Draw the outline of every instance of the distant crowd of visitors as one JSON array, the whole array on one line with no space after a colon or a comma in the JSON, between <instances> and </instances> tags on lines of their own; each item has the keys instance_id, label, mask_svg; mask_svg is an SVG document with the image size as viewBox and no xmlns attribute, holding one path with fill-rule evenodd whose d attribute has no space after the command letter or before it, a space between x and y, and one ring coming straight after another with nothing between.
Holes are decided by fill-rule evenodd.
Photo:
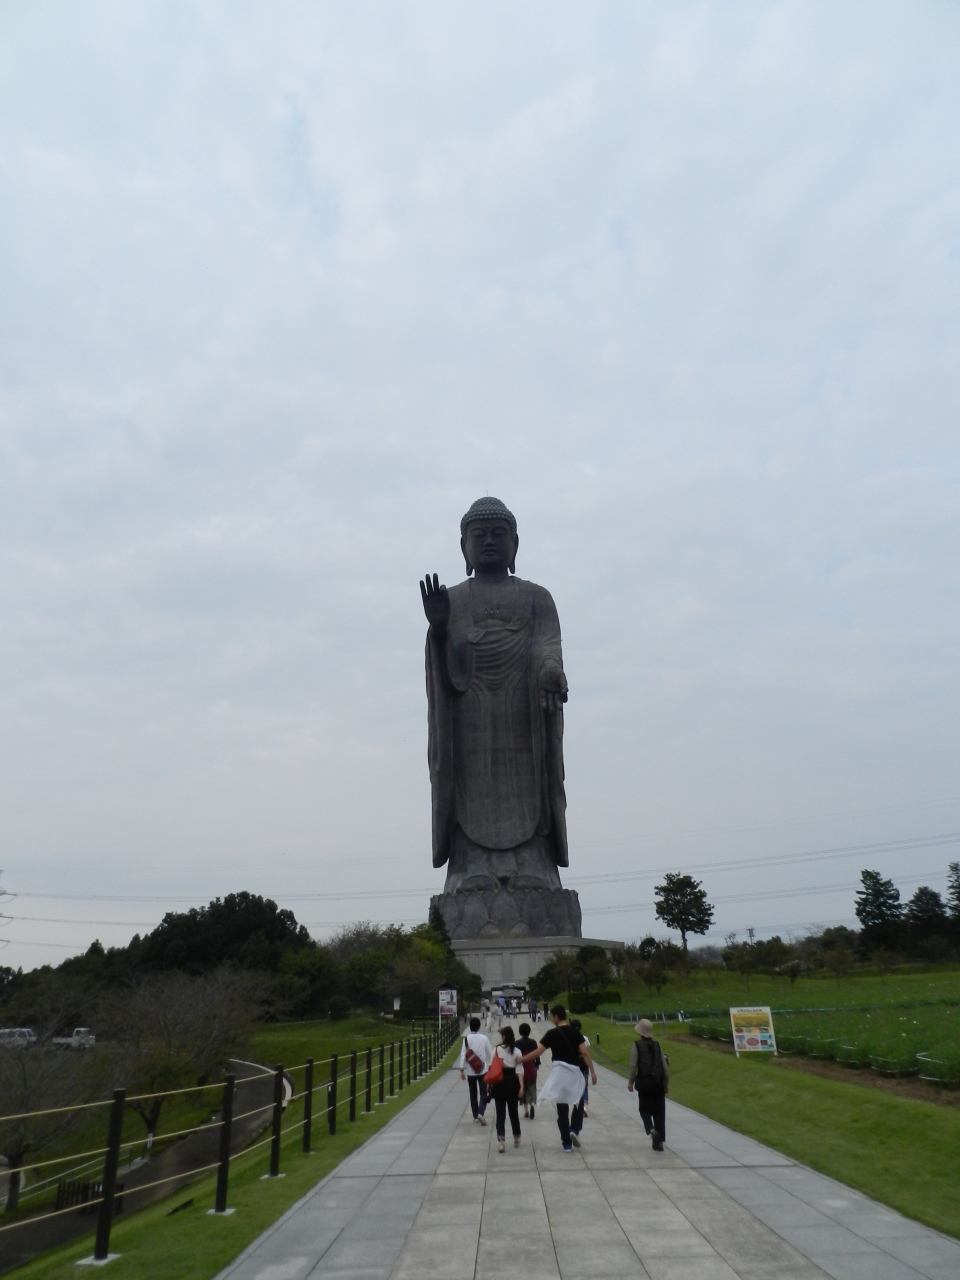
<instances>
[{"instance_id":1,"label":"distant crowd of visitors","mask_svg":"<svg viewBox=\"0 0 960 1280\"><path fill-rule=\"evenodd\" d=\"M566 1153L579 1146L589 1097L589 1085L598 1083L588 1041L578 1020L567 1021L565 1006L557 1004L549 1010L553 1025L538 1042L532 1039L530 1023L520 1023L517 1036L511 1024L499 1027L500 1042L494 1050L478 1016L471 1018L458 1063L462 1079L466 1079L474 1123L486 1126L485 1114L490 1098L494 1101L498 1150L504 1152L508 1114L515 1147L521 1146L520 1103L526 1119L534 1120L538 1103L554 1103L562 1147ZM652 1023L643 1018L634 1027L640 1037L631 1047L627 1089L637 1093L641 1118L654 1150L662 1152L665 1135L665 1097L669 1090L669 1062L659 1043L652 1038ZM549 1050L553 1064L538 1099L538 1076L541 1056ZM483 1011L488 1028L493 1008L487 1001ZM498 1005L496 1015L500 1019L511 1011ZM530 1018L536 1021L535 1002L530 1001Z\"/></svg>"}]
</instances>

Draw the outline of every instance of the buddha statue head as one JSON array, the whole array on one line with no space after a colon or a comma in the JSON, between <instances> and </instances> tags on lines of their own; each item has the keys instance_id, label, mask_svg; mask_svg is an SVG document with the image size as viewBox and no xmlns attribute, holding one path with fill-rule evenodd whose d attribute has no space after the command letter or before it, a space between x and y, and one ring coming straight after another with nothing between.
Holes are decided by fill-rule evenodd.
<instances>
[{"instance_id":1,"label":"buddha statue head","mask_svg":"<svg viewBox=\"0 0 960 1280\"><path fill-rule=\"evenodd\" d=\"M515 559L519 544L516 520L513 514L499 499L487 496L474 502L461 520L461 546L468 578L475 570L478 575L497 577L515 573Z\"/></svg>"}]
</instances>

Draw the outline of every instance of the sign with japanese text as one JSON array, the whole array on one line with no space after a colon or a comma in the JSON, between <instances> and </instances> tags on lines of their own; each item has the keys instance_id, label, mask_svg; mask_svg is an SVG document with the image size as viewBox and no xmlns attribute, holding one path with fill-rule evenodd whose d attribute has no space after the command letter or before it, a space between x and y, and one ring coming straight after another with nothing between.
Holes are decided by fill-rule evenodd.
<instances>
[{"instance_id":1,"label":"sign with japanese text","mask_svg":"<svg viewBox=\"0 0 960 1280\"><path fill-rule=\"evenodd\" d=\"M771 1009L765 1006L756 1007L730 1007L730 1014L734 1046L737 1056L742 1052L777 1052Z\"/></svg>"}]
</instances>

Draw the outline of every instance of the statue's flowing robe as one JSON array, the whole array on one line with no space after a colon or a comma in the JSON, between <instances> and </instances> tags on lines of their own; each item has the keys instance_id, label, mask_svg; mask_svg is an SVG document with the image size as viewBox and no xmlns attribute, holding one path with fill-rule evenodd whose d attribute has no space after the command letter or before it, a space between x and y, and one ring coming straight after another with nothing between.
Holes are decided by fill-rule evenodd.
<instances>
[{"instance_id":1,"label":"statue's flowing robe","mask_svg":"<svg viewBox=\"0 0 960 1280\"><path fill-rule=\"evenodd\" d=\"M450 617L446 635L440 638L428 631L425 655L429 726L428 755L432 790L433 864L438 867L448 862L458 826L472 844L488 850L514 850L536 837L556 866L568 866L562 745L563 714L540 708L540 673L548 663L562 669L560 626L553 599L544 588L516 577L495 583L471 579L449 589Z\"/></svg>"}]
</instances>

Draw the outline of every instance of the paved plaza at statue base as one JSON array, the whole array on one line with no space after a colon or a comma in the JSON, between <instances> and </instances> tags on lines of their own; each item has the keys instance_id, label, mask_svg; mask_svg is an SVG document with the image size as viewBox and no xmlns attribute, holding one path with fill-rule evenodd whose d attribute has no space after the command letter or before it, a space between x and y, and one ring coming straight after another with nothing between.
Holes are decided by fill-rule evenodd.
<instances>
[{"instance_id":1,"label":"paved plaza at statue base","mask_svg":"<svg viewBox=\"0 0 960 1280\"><path fill-rule=\"evenodd\" d=\"M807 1280L956 1280L960 1273L960 1244L689 1110L668 1102L666 1152L653 1153L623 1078L600 1067L579 1152L562 1152L552 1105L538 1109L534 1123L523 1121L522 1147L514 1150L508 1128L506 1153L498 1154L491 1106L486 1129L471 1122L466 1085L451 1070L336 1169L224 1271L217 1280L400 1280L567 1280L648 1277L652 1280Z\"/></svg>"}]
</instances>

